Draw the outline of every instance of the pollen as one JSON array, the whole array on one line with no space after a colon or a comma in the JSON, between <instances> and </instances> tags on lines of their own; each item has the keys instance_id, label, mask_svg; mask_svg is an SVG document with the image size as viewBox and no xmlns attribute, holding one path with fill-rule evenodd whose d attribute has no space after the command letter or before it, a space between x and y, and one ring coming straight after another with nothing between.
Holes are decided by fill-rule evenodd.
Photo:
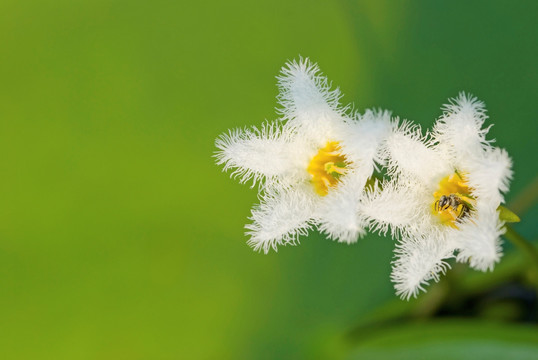
<instances>
[{"instance_id":1,"label":"pollen","mask_svg":"<svg viewBox=\"0 0 538 360\"><path fill-rule=\"evenodd\" d=\"M321 148L318 152L311 160L307 168L308 173L312 176L311 181L317 194L324 196L328 194L329 189L337 185L341 176L345 174L348 162L345 156L341 154L341 150L337 141L329 141L324 148Z\"/></svg>"},{"instance_id":2,"label":"pollen","mask_svg":"<svg viewBox=\"0 0 538 360\"><path fill-rule=\"evenodd\" d=\"M476 201L472 195L472 190L468 185L464 175L456 170L454 173L445 177L440 181L438 190L433 194L434 200L432 207L432 212L438 216L442 224L457 228L457 223L462 219L468 216L473 209Z\"/></svg>"}]
</instances>

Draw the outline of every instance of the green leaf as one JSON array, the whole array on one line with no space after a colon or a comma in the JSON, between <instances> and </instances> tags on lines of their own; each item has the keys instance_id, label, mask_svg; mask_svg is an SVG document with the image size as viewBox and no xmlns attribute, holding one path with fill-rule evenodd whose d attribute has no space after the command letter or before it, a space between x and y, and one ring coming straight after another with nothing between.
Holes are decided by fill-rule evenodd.
<instances>
[{"instance_id":1,"label":"green leaf","mask_svg":"<svg viewBox=\"0 0 538 360\"><path fill-rule=\"evenodd\" d=\"M520 218L513 212L507 208L501 205L497 209L499 212L499 218L503 221L507 223L509 223L520 222Z\"/></svg>"},{"instance_id":2,"label":"green leaf","mask_svg":"<svg viewBox=\"0 0 538 360\"><path fill-rule=\"evenodd\" d=\"M347 360L366 359L372 360L381 359L401 360L408 359L434 359L438 360L449 359L469 360L488 359L535 359L538 352L538 345L536 341L537 327L530 325L517 325L506 323L459 319L457 320L441 320L429 322L418 322L396 325L374 331L364 337L351 351Z\"/></svg>"}]
</instances>

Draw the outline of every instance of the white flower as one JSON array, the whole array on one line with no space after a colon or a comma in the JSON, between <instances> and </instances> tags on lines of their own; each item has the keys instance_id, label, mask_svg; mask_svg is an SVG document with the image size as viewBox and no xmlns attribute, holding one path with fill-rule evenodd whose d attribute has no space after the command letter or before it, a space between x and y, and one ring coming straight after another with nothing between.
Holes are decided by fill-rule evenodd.
<instances>
[{"instance_id":1,"label":"white flower","mask_svg":"<svg viewBox=\"0 0 538 360\"><path fill-rule=\"evenodd\" d=\"M259 130L255 127L230 131L217 139L216 145L219 150L216 154L218 164L224 165L224 170L232 169L232 176L238 178L241 183L251 181L260 185L260 203L252 211L251 224L246 225L250 238L248 242L255 250L262 250L266 253L281 244L297 244L299 235L306 235L314 225L330 238L342 242L351 243L364 233L364 222L357 210L360 199L364 194L364 187L376 167L375 162L379 158L378 145L381 140L390 130L390 113L368 111L363 115L348 116L339 103L341 95L338 89L332 90L326 78L319 73L318 67L307 59L296 62L287 63L278 79L282 118L274 122L266 122Z\"/></svg>"},{"instance_id":2,"label":"white flower","mask_svg":"<svg viewBox=\"0 0 538 360\"><path fill-rule=\"evenodd\" d=\"M360 210L368 217L372 229L385 233L390 230L392 235L399 238L391 276L398 294L404 298L415 296L431 279L438 281L439 277L449 266L444 260L454 257L461 262L468 262L471 267L482 271L491 270L502 255L500 237L504 230L496 208L504 201L502 193L507 191L511 174L511 160L504 150L495 147L485 138L489 128L483 127L486 116L483 103L462 93L448 105L444 106L444 114L436 123L431 133L423 137L420 127L404 121L383 143L383 155L387 161L388 174L393 178L380 185L382 189L371 193L360 203Z\"/></svg>"}]
</instances>

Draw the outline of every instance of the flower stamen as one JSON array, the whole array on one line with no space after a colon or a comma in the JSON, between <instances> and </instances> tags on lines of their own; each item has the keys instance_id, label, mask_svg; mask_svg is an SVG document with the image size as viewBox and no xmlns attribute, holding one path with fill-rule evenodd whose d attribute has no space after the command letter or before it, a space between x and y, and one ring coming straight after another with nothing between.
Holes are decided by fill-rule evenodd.
<instances>
[{"instance_id":1,"label":"flower stamen","mask_svg":"<svg viewBox=\"0 0 538 360\"><path fill-rule=\"evenodd\" d=\"M324 148L321 148L318 152L311 160L307 168L308 173L312 176L312 183L317 194L321 196L324 196L328 194L329 188L333 187L338 183L340 176L345 174L348 163L346 157L340 153L339 143L335 141L329 141Z\"/></svg>"},{"instance_id":2,"label":"flower stamen","mask_svg":"<svg viewBox=\"0 0 538 360\"><path fill-rule=\"evenodd\" d=\"M457 223L470 214L475 204L474 198L471 194L472 191L463 175L456 170L453 174L447 176L440 181L438 190L433 195L435 199L433 206L433 213L437 215L442 223L457 229Z\"/></svg>"}]
</instances>

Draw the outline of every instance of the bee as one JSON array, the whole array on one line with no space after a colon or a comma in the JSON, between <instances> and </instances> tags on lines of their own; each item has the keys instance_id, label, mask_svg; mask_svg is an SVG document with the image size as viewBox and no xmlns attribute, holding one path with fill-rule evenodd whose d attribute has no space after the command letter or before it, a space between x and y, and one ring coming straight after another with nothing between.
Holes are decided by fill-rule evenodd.
<instances>
[{"instance_id":1,"label":"bee","mask_svg":"<svg viewBox=\"0 0 538 360\"><path fill-rule=\"evenodd\" d=\"M447 196L446 195L442 195L439 200L436 201L434 206L436 211L441 211L446 210L450 208L457 215L457 219L461 219L468 215L471 209L469 204L465 201L461 199L457 194L451 194Z\"/></svg>"}]
</instances>

